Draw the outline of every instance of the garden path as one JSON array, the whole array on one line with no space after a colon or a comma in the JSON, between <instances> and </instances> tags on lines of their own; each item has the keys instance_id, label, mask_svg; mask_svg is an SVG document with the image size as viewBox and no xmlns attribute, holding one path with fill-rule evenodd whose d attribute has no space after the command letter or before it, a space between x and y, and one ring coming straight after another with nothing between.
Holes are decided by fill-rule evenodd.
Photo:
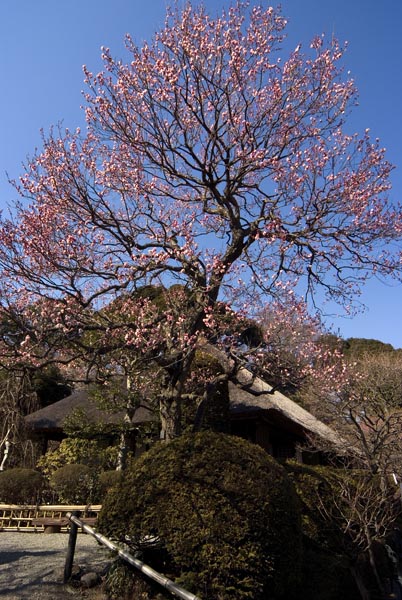
<instances>
[{"instance_id":1,"label":"garden path","mask_svg":"<svg viewBox=\"0 0 402 600\"><path fill-rule=\"evenodd\" d=\"M0 600L60 600L77 599L83 597L80 590L69 585L63 585L63 574L69 535L64 533L54 534L11 532L2 531L0 535ZM76 547L74 565L82 567L85 572L92 571L100 573L110 560L110 552L88 535L79 532Z\"/></svg>"}]
</instances>

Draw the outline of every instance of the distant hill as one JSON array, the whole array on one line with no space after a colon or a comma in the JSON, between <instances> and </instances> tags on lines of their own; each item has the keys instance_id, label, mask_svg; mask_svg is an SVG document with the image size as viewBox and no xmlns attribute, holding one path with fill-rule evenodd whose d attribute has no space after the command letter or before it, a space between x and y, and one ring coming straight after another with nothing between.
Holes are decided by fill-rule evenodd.
<instances>
[{"instance_id":1,"label":"distant hill","mask_svg":"<svg viewBox=\"0 0 402 600\"><path fill-rule=\"evenodd\" d=\"M364 354L380 354L389 352L402 354L402 349L395 349L392 345L375 339L361 338L349 338L343 341L343 351L346 356L350 356L358 357Z\"/></svg>"}]
</instances>

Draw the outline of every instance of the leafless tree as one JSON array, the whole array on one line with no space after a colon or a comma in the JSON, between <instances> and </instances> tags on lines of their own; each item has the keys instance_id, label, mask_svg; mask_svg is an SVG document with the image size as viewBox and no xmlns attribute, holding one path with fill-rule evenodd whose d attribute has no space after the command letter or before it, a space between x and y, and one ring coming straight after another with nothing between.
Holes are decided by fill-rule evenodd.
<instances>
[{"instance_id":1,"label":"leafless tree","mask_svg":"<svg viewBox=\"0 0 402 600\"><path fill-rule=\"evenodd\" d=\"M383 591L383 581L377 565L374 550L375 542L384 541L401 511L402 449L402 357L397 351L377 354L364 354L354 361L352 356L342 367L343 376L337 389L324 386L310 385L304 392L304 398L310 409L336 429L344 441L346 454L344 469L340 472L338 498L334 498L336 518L357 552L366 552L378 587Z\"/></svg>"},{"instance_id":2,"label":"leafless tree","mask_svg":"<svg viewBox=\"0 0 402 600\"><path fill-rule=\"evenodd\" d=\"M37 395L32 389L29 377L21 373L2 371L0 375L0 462L3 470L13 466L25 466L30 467L34 466L37 456L37 450L35 444L27 436L24 421L24 415L40 408Z\"/></svg>"}]
</instances>

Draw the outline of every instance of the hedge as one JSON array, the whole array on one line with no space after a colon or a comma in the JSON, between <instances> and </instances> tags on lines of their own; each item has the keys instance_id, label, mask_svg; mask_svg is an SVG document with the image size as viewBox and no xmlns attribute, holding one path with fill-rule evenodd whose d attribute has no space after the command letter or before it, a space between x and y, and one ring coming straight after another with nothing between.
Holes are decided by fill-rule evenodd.
<instances>
[{"instance_id":1,"label":"hedge","mask_svg":"<svg viewBox=\"0 0 402 600\"><path fill-rule=\"evenodd\" d=\"M300 575L301 553L300 517L294 488L284 469L260 448L242 439L227 435L205 431L183 436L168 444L159 443L130 466L120 483L106 496L98 523L101 532L135 548L150 536L160 541L160 547L153 559L162 570L192 592L203 598L213 598L217 600L237 600L290 599L295 597Z\"/></svg>"}]
</instances>

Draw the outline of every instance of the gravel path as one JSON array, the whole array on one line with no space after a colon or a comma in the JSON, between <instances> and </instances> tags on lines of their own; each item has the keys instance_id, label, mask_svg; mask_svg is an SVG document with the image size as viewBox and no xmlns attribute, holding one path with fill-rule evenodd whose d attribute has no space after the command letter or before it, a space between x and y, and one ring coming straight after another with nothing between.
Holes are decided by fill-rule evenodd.
<instances>
[{"instance_id":1,"label":"gravel path","mask_svg":"<svg viewBox=\"0 0 402 600\"><path fill-rule=\"evenodd\" d=\"M37 600L62 600L82 597L80 590L62 583L69 534L22 533L18 532L0 532L0 600L20 600L24 599ZM86 572L93 571L100 573L110 560L110 552L89 535L78 533L74 562L74 566L82 567Z\"/></svg>"}]
</instances>

